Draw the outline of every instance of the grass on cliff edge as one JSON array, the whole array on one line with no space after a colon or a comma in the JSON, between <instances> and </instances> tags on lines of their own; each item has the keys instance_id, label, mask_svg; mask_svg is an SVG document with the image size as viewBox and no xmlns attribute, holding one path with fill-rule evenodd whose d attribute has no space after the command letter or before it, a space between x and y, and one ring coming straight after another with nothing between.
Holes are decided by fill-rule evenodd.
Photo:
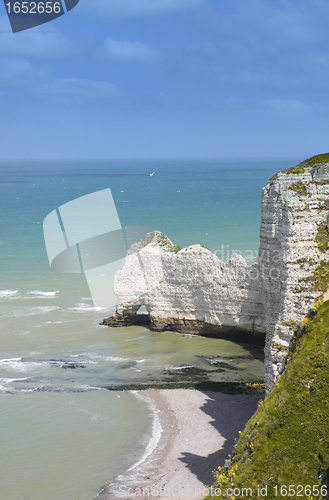
<instances>
[{"instance_id":1,"label":"grass on cliff edge","mask_svg":"<svg viewBox=\"0 0 329 500\"><path fill-rule=\"evenodd\" d=\"M276 173L271 177L270 182L271 182L277 178L279 172L283 173L292 174L299 174L304 173L306 168L309 168L314 166L315 165L320 164L329 163L329 153L324 153L326 154L322 154L316 155L307 159L295 166L289 168Z\"/></svg>"},{"instance_id":2,"label":"grass on cliff edge","mask_svg":"<svg viewBox=\"0 0 329 500\"><path fill-rule=\"evenodd\" d=\"M279 492L282 485L300 485L304 488L308 485L328 485L329 479L329 300L318 309L311 310L303 322L304 326L296 336L291 344L290 360L280 380L264 401L259 403L258 410L248 422L233 451L230 465L214 473L217 479L214 486L222 488L222 496L228 487L243 488L252 488L253 496L230 496L226 498L254 498L268 500L287 497ZM267 486L267 496L257 496L258 485ZM321 499L326 497L321 495L303 494L304 499ZM278 495L275 494L274 485L278 485ZM208 495L207 499L221 497Z\"/></svg>"}]
</instances>

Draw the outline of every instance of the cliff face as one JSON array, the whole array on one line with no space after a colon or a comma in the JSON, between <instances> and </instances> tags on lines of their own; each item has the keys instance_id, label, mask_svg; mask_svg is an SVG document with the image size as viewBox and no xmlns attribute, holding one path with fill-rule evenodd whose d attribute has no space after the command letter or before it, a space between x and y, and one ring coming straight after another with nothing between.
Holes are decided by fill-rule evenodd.
<instances>
[{"instance_id":1,"label":"cliff face","mask_svg":"<svg viewBox=\"0 0 329 500\"><path fill-rule=\"evenodd\" d=\"M147 309L152 330L164 331L169 325L174 331L235 337L238 333L240 339L247 339L247 333L260 336L266 332L265 357L265 384L267 391L275 384L284 367L290 341L297 325L304 317L316 300L325 295L328 284L329 268L328 233L326 227L329 210L329 155L320 155L304 162L298 166L276 174L263 189L262 204L262 221L260 231L260 245L258 263L249 267L241 256L234 254L228 262L222 262L212 253L200 245L179 249L163 233L153 232L129 250L124 267L115 276L115 292L118 298L117 315L106 320L104 324L117 325L124 323L125 316L132 322L140 306L144 305Z\"/></svg>"},{"instance_id":2,"label":"cliff face","mask_svg":"<svg viewBox=\"0 0 329 500\"><path fill-rule=\"evenodd\" d=\"M178 332L227 335L242 337L249 333L262 336L265 334L265 316L260 294L257 265L248 266L243 258L235 253L228 262L222 262L211 252L200 245L194 245L180 250L162 233L154 231L138 244L133 246L128 253L124 267L115 275L115 292L118 297L117 314L135 314L142 305L146 307L150 317L151 329L155 331L165 331L168 326Z\"/></svg>"},{"instance_id":3,"label":"cliff face","mask_svg":"<svg viewBox=\"0 0 329 500\"><path fill-rule=\"evenodd\" d=\"M326 228L327 219L329 212L329 164L314 164L310 161L301 166L280 172L263 188L262 201L262 221L260 231L259 268L266 319L265 372L265 384L268 389L273 386L283 369L288 347L296 326L304 317L315 301L324 294L326 287L326 278L320 274L326 274L326 265L324 261L329 257L327 249L328 234Z\"/></svg>"}]
</instances>

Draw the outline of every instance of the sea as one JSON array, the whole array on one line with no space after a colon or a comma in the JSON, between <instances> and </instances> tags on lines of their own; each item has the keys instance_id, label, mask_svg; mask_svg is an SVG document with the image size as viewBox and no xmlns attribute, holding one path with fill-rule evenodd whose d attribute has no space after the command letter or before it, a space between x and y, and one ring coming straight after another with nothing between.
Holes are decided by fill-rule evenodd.
<instances>
[{"instance_id":1,"label":"sea","mask_svg":"<svg viewBox=\"0 0 329 500\"><path fill-rule=\"evenodd\" d=\"M90 500L96 498L101 490L119 477L129 474L152 452L161 433L155 407L135 390L120 390L145 383L155 386L167 383L192 381L196 377L218 382L263 381L263 354L261 349L245 344L172 332L157 333L140 326L110 328L99 324L113 311L94 306L84 274L60 274L50 268L43 235L43 221L47 215L61 205L85 195L110 188L122 226L146 226L163 232L180 248L200 242L224 261L237 251L250 263L257 261L261 209L261 191L273 173L297 164L302 158L280 159L178 160L18 162L0 162L0 486L0 500Z\"/></svg>"}]
</instances>

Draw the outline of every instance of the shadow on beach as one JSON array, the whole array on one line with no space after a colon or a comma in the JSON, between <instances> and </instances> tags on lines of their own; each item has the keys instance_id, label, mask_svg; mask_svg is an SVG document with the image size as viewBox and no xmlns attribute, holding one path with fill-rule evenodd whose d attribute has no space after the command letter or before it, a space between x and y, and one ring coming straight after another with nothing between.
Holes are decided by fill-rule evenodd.
<instances>
[{"instance_id":1,"label":"shadow on beach","mask_svg":"<svg viewBox=\"0 0 329 500\"><path fill-rule=\"evenodd\" d=\"M200 391L209 398L200 409L211 418L211 424L224 439L223 447L206 457L195 454L182 451L180 461L185 463L190 472L196 476L201 483L211 485L214 481L212 471L219 466L223 466L225 462L232 450L239 432L243 430L247 422L255 412L261 397L257 396L233 395L207 391Z\"/></svg>"}]
</instances>

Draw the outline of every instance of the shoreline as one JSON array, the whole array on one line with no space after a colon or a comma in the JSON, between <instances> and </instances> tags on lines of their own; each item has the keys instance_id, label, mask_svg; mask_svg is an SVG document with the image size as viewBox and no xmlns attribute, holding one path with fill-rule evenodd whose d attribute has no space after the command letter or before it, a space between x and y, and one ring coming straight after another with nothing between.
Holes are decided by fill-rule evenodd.
<instances>
[{"instance_id":1,"label":"shoreline","mask_svg":"<svg viewBox=\"0 0 329 500\"><path fill-rule=\"evenodd\" d=\"M213 480L212 471L219 466L223 466L234 446L234 439L238 437L238 431L243 429L246 423L256 410L262 395L226 394L218 392L192 389L147 389L139 392L140 396L149 400L161 425L162 430L156 446L143 461L119 477L95 497L101 500L131 500L135 498L167 500L202 500L206 495L205 485L212 486Z\"/></svg>"}]
</instances>

